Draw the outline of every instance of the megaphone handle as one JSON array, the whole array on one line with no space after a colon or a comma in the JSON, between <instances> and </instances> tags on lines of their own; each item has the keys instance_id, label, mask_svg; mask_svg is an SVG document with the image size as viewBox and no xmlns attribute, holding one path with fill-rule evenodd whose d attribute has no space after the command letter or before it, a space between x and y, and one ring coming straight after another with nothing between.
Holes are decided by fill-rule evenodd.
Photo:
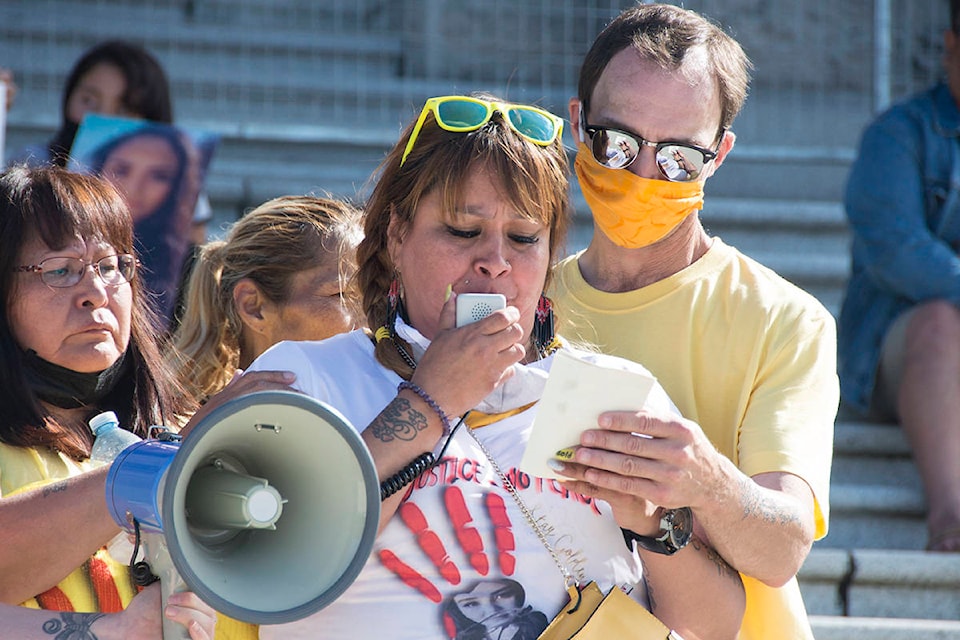
<instances>
[{"instance_id":1,"label":"megaphone handle","mask_svg":"<svg viewBox=\"0 0 960 640\"><path fill-rule=\"evenodd\" d=\"M187 586L174 565L166 546L166 541L163 535L159 533L148 533L142 535L145 557L154 574L159 577L161 585L161 616L163 631L163 640L191 640L189 633L185 626L167 618L163 614L166 608L170 594L187 590Z\"/></svg>"}]
</instances>

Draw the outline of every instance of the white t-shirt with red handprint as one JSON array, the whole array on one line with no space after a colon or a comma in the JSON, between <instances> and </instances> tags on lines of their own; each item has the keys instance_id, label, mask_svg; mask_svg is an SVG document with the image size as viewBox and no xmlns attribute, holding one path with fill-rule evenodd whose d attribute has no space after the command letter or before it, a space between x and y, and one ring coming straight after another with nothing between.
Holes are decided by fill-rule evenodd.
<instances>
[{"instance_id":1,"label":"white t-shirt with red handprint","mask_svg":"<svg viewBox=\"0 0 960 640\"><path fill-rule=\"evenodd\" d=\"M605 591L619 584L644 605L646 596L639 556L628 550L607 503L571 493L554 481L530 476L517 471L537 408L533 407L469 433L466 427L459 429L438 464L409 485L403 505L377 538L375 548L358 578L338 600L310 617L283 625L261 626L261 639L459 639L534 640L568 600L562 574L473 437L479 438L514 485L567 568L583 583L593 580ZM295 388L336 408L361 431L395 398L401 378L375 361L371 339L360 330L318 342L284 342L274 346L255 361L249 370L291 370L297 374ZM517 365L518 373L479 408L488 413L507 411L539 398L553 359L548 357L529 365ZM641 366L619 358L577 351L585 359L645 372ZM647 407L665 410L674 406L658 384L648 398ZM398 325L398 331L421 353L429 342L409 327Z\"/></svg>"}]
</instances>

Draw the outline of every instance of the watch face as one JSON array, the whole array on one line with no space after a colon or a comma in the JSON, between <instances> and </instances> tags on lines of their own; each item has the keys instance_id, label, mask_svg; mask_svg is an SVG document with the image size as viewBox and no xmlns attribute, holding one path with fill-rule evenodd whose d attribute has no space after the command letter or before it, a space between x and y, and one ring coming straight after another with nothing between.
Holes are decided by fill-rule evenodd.
<instances>
[{"instance_id":1,"label":"watch face","mask_svg":"<svg viewBox=\"0 0 960 640\"><path fill-rule=\"evenodd\" d=\"M658 553L668 555L675 553L687 545L692 535L692 511L687 507L679 509L666 509L661 516L661 528L657 536L642 536L626 529L622 529L628 548L632 550L634 541L639 548Z\"/></svg>"},{"instance_id":2,"label":"watch face","mask_svg":"<svg viewBox=\"0 0 960 640\"><path fill-rule=\"evenodd\" d=\"M692 531L692 511L687 507L669 510L664 514L664 518L668 537L673 546L678 550L686 545L689 541Z\"/></svg>"},{"instance_id":3,"label":"watch face","mask_svg":"<svg viewBox=\"0 0 960 640\"><path fill-rule=\"evenodd\" d=\"M691 510L687 507L678 509L670 510L668 513L672 516L671 520L674 531L692 533L692 515Z\"/></svg>"}]
</instances>

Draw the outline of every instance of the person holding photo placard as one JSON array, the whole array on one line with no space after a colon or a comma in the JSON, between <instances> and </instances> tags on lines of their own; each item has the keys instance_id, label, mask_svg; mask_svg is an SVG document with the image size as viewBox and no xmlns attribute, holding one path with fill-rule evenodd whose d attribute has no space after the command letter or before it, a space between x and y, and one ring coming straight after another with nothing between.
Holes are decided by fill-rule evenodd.
<instances>
[{"instance_id":1,"label":"person holding photo placard","mask_svg":"<svg viewBox=\"0 0 960 640\"><path fill-rule=\"evenodd\" d=\"M107 117L121 117L168 125L174 122L174 112L169 81L163 67L154 55L139 44L124 40L105 40L86 50L77 60L67 76L61 102L61 125L50 140L42 144L32 145L14 155L9 164L25 163L31 166L53 165L67 167L77 134L86 115L95 114ZM175 265L176 273L162 278L178 282L187 251L177 248L181 243L186 247L202 244L206 238L206 226L213 214L208 199L202 192L195 196L191 217L185 227L176 227L182 239L168 236L157 252L180 254L180 262ZM166 300L167 294L161 292L161 315L170 321L173 303ZM137 235L142 247L152 248L159 236L144 236L139 229ZM160 272L150 264L144 272L149 278ZM169 295L175 299L176 291Z\"/></svg>"},{"instance_id":2,"label":"person holding photo placard","mask_svg":"<svg viewBox=\"0 0 960 640\"><path fill-rule=\"evenodd\" d=\"M118 136L109 138L82 158L73 158L71 162L113 182L126 198L133 218L140 258L144 265L144 280L155 297L159 311L167 323L172 322L183 265L189 251L190 229L202 179L201 157L195 144L187 133L171 126L146 123ZM95 121L88 118L83 128Z\"/></svg>"}]
</instances>

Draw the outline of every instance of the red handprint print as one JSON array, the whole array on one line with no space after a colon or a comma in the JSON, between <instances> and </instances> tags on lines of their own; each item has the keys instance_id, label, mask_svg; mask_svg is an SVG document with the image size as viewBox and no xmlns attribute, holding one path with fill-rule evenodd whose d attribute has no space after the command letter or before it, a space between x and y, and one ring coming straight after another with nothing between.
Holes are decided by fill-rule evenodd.
<instances>
[{"instance_id":1,"label":"red handprint print","mask_svg":"<svg viewBox=\"0 0 960 640\"><path fill-rule=\"evenodd\" d=\"M473 520L459 486L451 485L444 490L443 500L459 543L474 570L481 576L488 576L490 565L480 533L472 524ZM420 507L411 502L405 502L398 510L401 519L417 538L418 544L449 585L458 585L461 580L460 571L450 559L447 550L437 534L430 528ZM484 502L490 519L494 526L494 542L497 548L497 557L502 575L513 575L515 568L515 542L509 518L502 497L494 493L487 493ZM400 559L391 550L383 549L378 554L382 563L401 578L405 584L414 588L433 601L438 603L442 600L440 592L427 578Z\"/></svg>"},{"instance_id":2,"label":"red handprint print","mask_svg":"<svg viewBox=\"0 0 960 640\"><path fill-rule=\"evenodd\" d=\"M484 547L484 539L477 527L460 486L452 485L442 490L442 502L450 524L446 529L448 539L455 539L470 566L481 578L461 587L462 575L437 532L430 525L420 506L412 502L406 502L397 510L401 520L414 535L418 546L448 584L459 588L444 596L440 587L388 549L379 550L378 556L382 563L405 583L436 604L442 604L442 626L450 638L470 640L492 637L515 640L535 639L547 624L547 617L527 605L524 590L520 583L507 577L514 574L516 567L516 542L503 496L493 492L484 493L482 504L493 530L491 538L496 549L489 552ZM492 577L490 556L494 556L501 575Z\"/></svg>"}]
</instances>

